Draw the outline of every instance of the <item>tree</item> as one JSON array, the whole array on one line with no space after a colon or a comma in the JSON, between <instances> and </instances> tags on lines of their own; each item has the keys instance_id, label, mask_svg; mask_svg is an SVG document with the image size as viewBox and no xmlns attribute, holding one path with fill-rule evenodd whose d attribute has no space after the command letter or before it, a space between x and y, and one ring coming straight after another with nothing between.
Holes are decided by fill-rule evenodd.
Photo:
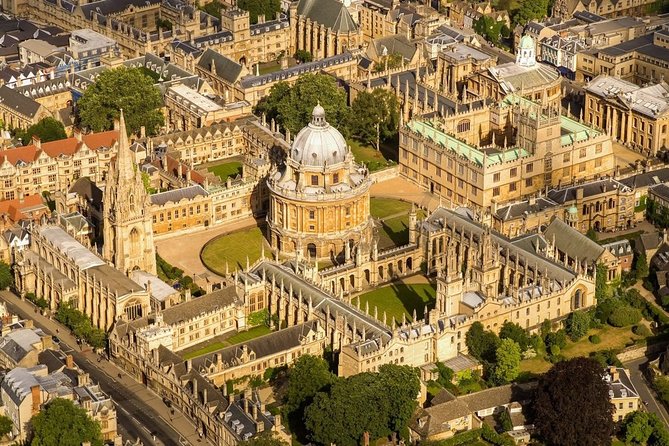
<instances>
[{"instance_id":1,"label":"tree","mask_svg":"<svg viewBox=\"0 0 669 446\"><path fill-rule=\"evenodd\" d=\"M336 377L330 372L327 362L321 358L311 355L302 355L288 371L288 383L285 398L285 408L289 414L299 411L300 419L304 410L312 401L314 397L319 391L326 390L328 386L334 382Z\"/></svg>"},{"instance_id":2,"label":"tree","mask_svg":"<svg viewBox=\"0 0 669 446\"><path fill-rule=\"evenodd\" d=\"M655 416L657 415L646 412L635 411L626 415L623 421L622 431L626 443L641 444L645 444L653 433L654 427L651 421L651 416Z\"/></svg>"},{"instance_id":3,"label":"tree","mask_svg":"<svg viewBox=\"0 0 669 446\"><path fill-rule=\"evenodd\" d=\"M608 270L605 264L599 262L596 267L596 277L595 292L595 296L598 301L606 297L607 292L607 288L606 279Z\"/></svg>"},{"instance_id":4,"label":"tree","mask_svg":"<svg viewBox=\"0 0 669 446\"><path fill-rule=\"evenodd\" d=\"M513 381L518 375L520 371L521 350L518 344L513 339L502 339L499 344L496 350L496 358L495 363L492 369L491 378L492 381L497 384L506 384Z\"/></svg>"},{"instance_id":5,"label":"tree","mask_svg":"<svg viewBox=\"0 0 669 446\"><path fill-rule=\"evenodd\" d=\"M7 263L0 261L0 289L5 289L14 285L14 277L12 273L11 267Z\"/></svg>"},{"instance_id":6,"label":"tree","mask_svg":"<svg viewBox=\"0 0 669 446\"><path fill-rule=\"evenodd\" d=\"M597 242L598 237L597 233L594 228L589 228L587 232L586 233L586 237L587 237L593 241Z\"/></svg>"},{"instance_id":7,"label":"tree","mask_svg":"<svg viewBox=\"0 0 669 446\"><path fill-rule=\"evenodd\" d=\"M272 87L269 94L259 102L255 109L255 114L265 114L268 121L272 119L283 129L287 128L294 135L311 121L313 109L319 102L326 112L326 118L329 123L341 131L346 131L345 126L349 110L347 106L346 92L338 86L334 78L328 75L310 73L300 77L292 87L285 83L281 82Z\"/></svg>"},{"instance_id":8,"label":"tree","mask_svg":"<svg viewBox=\"0 0 669 446\"><path fill-rule=\"evenodd\" d=\"M587 333L590 327L591 318L590 314L584 311L575 311L569 315L566 321L566 332L570 339L575 342L579 340L584 337Z\"/></svg>"},{"instance_id":9,"label":"tree","mask_svg":"<svg viewBox=\"0 0 669 446\"><path fill-rule=\"evenodd\" d=\"M16 131L15 136L22 140L23 144L27 145L31 143L33 136L38 136L41 142L49 142L67 138L67 135L65 131L64 126L61 122L51 117L46 117L29 127L25 132L18 130Z\"/></svg>"},{"instance_id":10,"label":"tree","mask_svg":"<svg viewBox=\"0 0 669 446\"><path fill-rule=\"evenodd\" d=\"M309 62L313 61L313 56L310 51L302 50L297 50L295 54L295 59L302 63Z\"/></svg>"},{"instance_id":11,"label":"tree","mask_svg":"<svg viewBox=\"0 0 669 446\"><path fill-rule=\"evenodd\" d=\"M609 324L615 327L623 327L636 324L642 319L642 315L640 310L632 307L628 305L622 305L617 307L613 310L608 318Z\"/></svg>"},{"instance_id":12,"label":"tree","mask_svg":"<svg viewBox=\"0 0 669 446\"><path fill-rule=\"evenodd\" d=\"M530 20L541 19L547 15L548 12L549 0L521 0L518 9L513 14L513 21L517 26L518 24L523 25L527 24Z\"/></svg>"},{"instance_id":13,"label":"tree","mask_svg":"<svg viewBox=\"0 0 669 446\"><path fill-rule=\"evenodd\" d=\"M258 15L264 15L266 20L273 20L275 17L277 12L281 12L281 4L280 0L238 0L236 5L240 8L249 12L250 23L254 24L258 23Z\"/></svg>"},{"instance_id":14,"label":"tree","mask_svg":"<svg viewBox=\"0 0 669 446\"><path fill-rule=\"evenodd\" d=\"M304 425L309 432L309 440L321 444L330 444L335 443L340 446L354 446L360 444L365 432L369 433L370 438L380 438L389 435L393 432L404 432L409 419L417 404L415 400L420 388L419 373L412 367L387 364L381 367L378 373L361 373L348 378L339 378L327 392L320 392L314 397L313 402L305 411Z\"/></svg>"},{"instance_id":15,"label":"tree","mask_svg":"<svg viewBox=\"0 0 669 446\"><path fill-rule=\"evenodd\" d=\"M153 80L144 74L137 68L129 68L122 66L101 72L94 83L87 88L82 97L77 103L79 117L82 125L88 127L97 132L112 129L114 121L118 117L122 108L127 128L130 133L137 133L143 125L148 135L154 135L165 121L160 109L162 102L162 97L159 89L153 85Z\"/></svg>"},{"instance_id":16,"label":"tree","mask_svg":"<svg viewBox=\"0 0 669 446\"><path fill-rule=\"evenodd\" d=\"M643 251L636 256L634 264L634 269L636 273L636 279L642 279L648 277L649 273L649 268L646 256Z\"/></svg>"},{"instance_id":17,"label":"tree","mask_svg":"<svg viewBox=\"0 0 669 446\"><path fill-rule=\"evenodd\" d=\"M379 61L374 64L372 72L379 73L388 70L392 70L398 68L402 66L404 60L403 56L399 53L393 53L380 57Z\"/></svg>"},{"instance_id":18,"label":"tree","mask_svg":"<svg viewBox=\"0 0 669 446\"><path fill-rule=\"evenodd\" d=\"M501 327L499 335L500 339L511 339L517 343L522 351L526 351L530 344L530 337L525 329L524 329L518 324L509 321L505 321Z\"/></svg>"},{"instance_id":19,"label":"tree","mask_svg":"<svg viewBox=\"0 0 669 446\"><path fill-rule=\"evenodd\" d=\"M549 445L574 446L610 446L614 425L612 417L613 407L609 400L607 383L603 379L605 369L596 361L589 358L578 357L567 361L558 362L546 373L540 377L534 398L535 426L540 437Z\"/></svg>"},{"instance_id":20,"label":"tree","mask_svg":"<svg viewBox=\"0 0 669 446\"><path fill-rule=\"evenodd\" d=\"M248 440L239 442L237 446L290 446L286 442L276 436L273 432L269 431L265 431Z\"/></svg>"},{"instance_id":21,"label":"tree","mask_svg":"<svg viewBox=\"0 0 669 446\"><path fill-rule=\"evenodd\" d=\"M397 135L399 127L399 103L397 97L392 91L383 89L375 89L371 93L366 91L360 92L352 104L350 118L350 132L363 141L369 144L373 144L380 151L380 142L388 140Z\"/></svg>"},{"instance_id":22,"label":"tree","mask_svg":"<svg viewBox=\"0 0 669 446\"><path fill-rule=\"evenodd\" d=\"M0 417L0 437L3 437L11 432L13 428L13 423L11 419L8 417L3 415L1 416Z\"/></svg>"},{"instance_id":23,"label":"tree","mask_svg":"<svg viewBox=\"0 0 669 446\"><path fill-rule=\"evenodd\" d=\"M226 9L225 5L224 5L218 0L212 0L212 1L202 6L198 6L198 8L215 17L221 20L221 9Z\"/></svg>"},{"instance_id":24,"label":"tree","mask_svg":"<svg viewBox=\"0 0 669 446\"><path fill-rule=\"evenodd\" d=\"M39 413L32 418L33 433L32 446L79 446L87 441L93 446L102 446L103 442L100 425L89 417L84 409L75 405L72 401L60 398L56 398L51 402Z\"/></svg>"},{"instance_id":25,"label":"tree","mask_svg":"<svg viewBox=\"0 0 669 446\"><path fill-rule=\"evenodd\" d=\"M474 22L473 27L476 33L484 37L489 41L494 44L498 44L500 39L502 28L504 25L504 21L497 21L493 18L489 16L483 15L478 19Z\"/></svg>"},{"instance_id":26,"label":"tree","mask_svg":"<svg viewBox=\"0 0 669 446\"><path fill-rule=\"evenodd\" d=\"M490 363L494 362L496 349L499 343L499 338L492 331L486 331L481 323L477 321L473 323L467 333L465 338L469 353L477 359L486 361Z\"/></svg>"}]
</instances>

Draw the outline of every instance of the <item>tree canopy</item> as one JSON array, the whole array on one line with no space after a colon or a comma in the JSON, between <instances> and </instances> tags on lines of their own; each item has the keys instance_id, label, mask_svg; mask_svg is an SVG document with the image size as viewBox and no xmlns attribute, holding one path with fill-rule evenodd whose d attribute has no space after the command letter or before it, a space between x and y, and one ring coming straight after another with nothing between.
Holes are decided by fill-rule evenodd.
<instances>
[{"instance_id":1,"label":"tree canopy","mask_svg":"<svg viewBox=\"0 0 669 446\"><path fill-rule=\"evenodd\" d=\"M499 344L496 350L495 366L492 368L491 379L495 384L506 384L512 382L519 374L520 370L521 350L518 344L512 339L502 339Z\"/></svg>"},{"instance_id":2,"label":"tree canopy","mask_svg":"<svg viewBox=\"0 0 669 446\"><path fill-rule=\"evenodd\" d=\"M348 378L340 378L330 388L328 392L319 392L305 412L305 426L309 432L310 440L320 444L330 444L335 443L340 446L355 446L360 444L365 432L369 433L371 439L381 438L395 432L403 432L417 404L415 399L420 389L419 375L417 369L406 366L390 365L382 365L377 373L361 373Z\"/></svg>"},{"instance_id":3,"label":"tree canopy","mask_svg":"<svg viewBox=\"0 0 669 446\"><path fill-rule=\"evenodd\" d=\"M46 117L28 128L25 132L17 131L15 135L17 138L21 138L24 145L30 144L33 136L38 136L41 142L47 142L59 140L67 138L64 126L61 122L51 117Z\"/></svg>"},{"instance_id":4,"label":"tree canopy","mask_svg":"<svg viewBox=\"0 0 669 446\"><path fill-rule=\"evenodd\" d=\"M547 16L549 5L549 0L520 0L518 8L513 13L513 21L515 24L526 25L529 21L541 19Z\"/></svg>"},{"instance_id":5,"label":"tree canopy","mask_svg":"<svg viewBox=\"0 0 669 446\"><path fill-rule=\"evenodd\" d=\"M4 289L13 285L14 283L14 277L12 273L11 267L7 263L0 261L0 289Z\"/></svg>"},{"instance_id":6,"label":"tree canopy","mask_svg":"<svg viewBox=\"0 0 669 446\"><path fill-rule=\"evenodd\" d=\"M328 75L310 73L300 77L292 87L282 81L270 88L270 93L256 105L255 113L259 115L264 113L268 121L272 119L283 129L287 128L294 135L311 121L313 109L319 102L325 110L327 121L342 132L346 130L345 126L349 109L347 105L346 92L338 86L334 78Z\"/></svg>"},{"instance_id":7,"label":"tree canopy","mask_svg":"<svg viewBox=\"0 0 669 446\"><path fill-rule=\"evenodd\" d=\"M288 413L299 412L300 418L304 410L312 401L314 396L320 391L324 390L335 381L336 376L330 372L327 362L323 359L312 355L303 355L295 362L294 366L289 369L288 376L288 383L285 398L285 407Z\"/></svg>"},{"instance_id":8,"label":"tree canopy","mask_svg":"<svg viewBox=\"0 0 669 446\"><path fill-rule=\"evenodd\" d=\"M477 321L472 324L466 335L466 344L471 355L478 359L491 363L495 361L495 355L497 347L499 343L499 339L496 334L491 331L486 331L481 323Z\"/></svg>"},{"instance_id":9,"label":"tree canopy","mask_svg":"<svg viewBox=\"0 0 669 446\"><path fill-rule=\"evenodd\" d=\"M266 20L274 20L277 12L281 11L281 4L280 0L238 0L236 5L240 8L249 12L250 23L254 24L258 22L258 15L264 15Z\"/></svg>"},{"instance_id":10,"label":"tree canopy","mask_svg":"<svg viewBox=\"0 0 669 446\"><path fill-rule=\"evenodd\" d=\"M518 324L509 321L505 321L501 327L499 335L500 339L511 339L517 343L522 351L526 351L530 344L530 337L527 331Z\"/></svg>"},{"instance_id":11,"label":"tree canopy","mask_svg":"<svg viewBox=\"0 0 669 446\"><path fill-rule=\"evenodd\" d=\"M584 337L587 333L590 327L591 318L590 314L584 311L575 311L569 315L566 321L566 333L568 334L572 341L577 341Z\"/></svg>"},{"instance_id":12,"label":"tree canopy","mask_svg":"<svg viewBox=\"0 0 669 446\"><path fill-rule=\"evenodd\" d=\"M0 416L0 437L2 437L6 435L11 432L13 427L13 423L11 419L8 417L4 415Z\"/></svg>"},{"instance_id":13,"label":"tree canopy","mask_svg":"<svg viewBox=\"0 0 669 446\"><path fill-rule=\"evenodd\" d=\"M597 361L589 358L578 357L570 360L559 362L540 378L534 399L535 425L537 432L546 444L566 446L610 446L614 427L612 418L613 406L609 401L608 386L603 379L604 369Z\"/></svg>"},{"instance_id":14,"label":"tree canopy","mask_svg":"<svg viewBox=\"0 0 669 446\"><path fill-rule=\"evenodd\" d=\"M483 15L473 23L473 28L476 33L484 37L489 41L494 44L498 44L501 36L502 29L505 25L503 21L498 21L489 16Z\"/></svg>"},{"instance_id":15,"label":"tree canopy","mask_svg":"<svg viewBox=\"0 0 669 446\"><path fill-rule=\"evenodd\" d=\"M642 279L648 277L649 273L649 267L645 253L641 252L635 257L634 262L634 270L636 273L636 279Z\"/></svg>"},{"instance_id":16,"label":"tree canopy","mask_svg":"<svg viewBox=\"0 0 669 446\"><path fill-rule=\"evenodd\" d=\"M350 126L349 126L351 133L363 141L374 146L379 150L379 145L381 141L385 141L395 137L397 135L399 127L399 103L397 97L392 90L381 89L376 89L371 92L363 91L359 93L351 105Z\"/></svg>"},{"instance_id":17,"label":"tree canopy","mask_svg":"<svg viewBox=\"0 0 669 446\"><path fill-rule=\"evenodd\" d=\"M237 446L290 446L286 442L276 436L273 432L269 431L265 431L248 440L239 442Z\"/></svg>"},{"instance_id":18,"label":"tree canopy","mask_svg":"<svg viewBox=\"0 0 669 446\"><path fill-rule=\"evenodd\" d=\"M31 446L80 446L85 442L89 442L93 446L102 446L103 442L100 425L88 416L84 409L75 405L72 401L60 398L56 398L51 402L40 412L32 418L33 436Z\"/></svg>"},{"instance_id":19,"label":"tree canopy","mask_svg":"<svg viewBox=\"0 0 669 446\"><path fill-rule=\"evenodd\" d=\"M82 126L87 127L97 132L113 129L114 120L119 118L121 108L123 111L128 133L138 133L143 125L148 135L155 135L164 122L164 118L160 110L162 106L162 97L159 89L153 85L153 80L144 74L137 68L129 68L123 66L101 72L95 83L89 86L77 103L79 118Z\"/></svg>"}]
</instances>

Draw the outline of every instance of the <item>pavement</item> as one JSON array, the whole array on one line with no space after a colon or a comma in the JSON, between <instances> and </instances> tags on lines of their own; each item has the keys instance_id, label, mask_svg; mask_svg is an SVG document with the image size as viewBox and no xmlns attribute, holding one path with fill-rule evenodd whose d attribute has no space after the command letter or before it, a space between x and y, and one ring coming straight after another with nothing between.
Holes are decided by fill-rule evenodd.
<instances>
[{"instance_id":1,"label":"pavement","mask_svg":"<svg viewBox=\"0 0 669 446\"><path fill-rule=\"evenodd\" d=\"M646 408L649 412L654 413L669 427L669 414L665 408L655 397L655 392L649 385L643 375L643 371L649 359L644 357L640 359L629 362L623 364L630 374L630 378L642 401L647 402Z\"/></svg>"},{"instance_id":2,"label":"pavement","mask_svg":"<svg viewBox=\"0 0 669 446\"><path fill-rule=\"evenodd\" d=\"M41 328L45 333L59 336L61 350L66 354L71 354L79 367L88 374L93 382L98 383L104 392L111 396L117 406L118 429L125 439L140 439L144 445L169 446L210 445L209 441L200 438L193 424L177 410L172 414L170 409L163 403L162 398L135 380L112 362L100 357L87 346L82 349L77 346L75 337L71 335L68 329L56 321L36 312L33 304L8 291L0 291L0 299L7 303L8 310L20 318L33 320L35 326Z\"/></svg>"},{"instance_id":3,"label":"pavement","mask_svg":"<svg viewBox=\"0 0 669 446\"><path fill-rule=\"evenodd\" d=\"M439 197L411 182L399 176L394 178L373 184L370 189L370 193L371 197L391 198L404 200L410 202L416 203L420 207L429 211L436 209L440 203Z\"/></svg>"}]
</instances>

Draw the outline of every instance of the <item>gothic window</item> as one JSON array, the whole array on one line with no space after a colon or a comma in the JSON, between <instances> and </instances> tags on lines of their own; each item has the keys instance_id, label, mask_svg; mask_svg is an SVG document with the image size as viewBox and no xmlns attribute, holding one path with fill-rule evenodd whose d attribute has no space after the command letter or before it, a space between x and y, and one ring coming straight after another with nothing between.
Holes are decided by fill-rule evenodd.
<instances>
[{"instance_id":1,"label":"gothic window","mask_svg":"<svg viewBox=\"0 0 669 446\"><path fill-rule=\"evenodd\" d=\"M457 123L457 132L460 133L464 132L469 131L471 126L470 121L471 120L465 119L462 120Z\"/></svg>"}]
</instances>

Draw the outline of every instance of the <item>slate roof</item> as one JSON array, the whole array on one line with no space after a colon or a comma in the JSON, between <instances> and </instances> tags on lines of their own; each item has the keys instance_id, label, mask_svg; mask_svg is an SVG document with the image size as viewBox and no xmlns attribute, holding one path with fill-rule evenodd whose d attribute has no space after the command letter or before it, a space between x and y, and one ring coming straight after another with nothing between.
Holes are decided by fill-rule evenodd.
<instances>
[{"instance_id":1,"label":"slate roof","mask_svg":"<svg viewBox=\"0 0 669 446\"><path fill-rule=\"evenodd\" d=\"M407 37L403 35L392 35L374 39L371 43L375 48L376 52L379 56L383 56L384 53L389 55L396 54L400 54L403 58L408 60L412 59L417 50L415 44L411 43Z\"/></svg>"},{"instance_id":2,"label":"slate roof","mask_svg":"<svg viewBox=\"0 0 669 446\"><path fill-rule=\"evenodd\" d=\"M102 190L96 186L96 184L88 177L80 177L67 192L76 194L83 197L98 210L102 208L103 194Z\"/></svg>"},{"instance_id":3,"label":"slate roof","mask_svg":"<svg viewBox=\"0 0 669 446\"><path fill-rule=\"evenodd\" d=\"M128 277L124 273L109 265L105 264L92 267L87 269L88 274L94 277L100 282L101 286L109 288L112 293L117 292L119 297L135 292L144 290L143 288Z\"/></svg>"},{"instance_id":4,"label":"slate roof","mask_svg":"<svg viewBox=\"0 0 669 446\"><path fill-rule=\"evenodd\" d=\"M207 49L198 60L197 65L204 70L211 72L211 67L213 62L216 71L216 75L229 82L232 83L236 82L239 78L243 70L243 66L234 61L211 49Z\"/></svg>"},{"instance_id":5,"label":"slate roof","mask_svg":"<svg viewBox=\"0 0 669 446\"><path fill-rule=\"evenodd\" d=\"M558 250L565 253L572 258L577 258L581 261L591 263L597 261L604 251L603 247L579 232L575 230L558 218L553 218L551 222L546 228L543 233L545 238L550 241L554 239Z\"/></svg>"},{"instance_id":6,"label":"slate roof","mask_svg":"<svg viewBox=\"0 0 669 446\"><path fill-rule=\"evenodd\" d=\"M173 306L162 311L163 320L167 325L172 325L182 321L190 320L203 313L209 312L232 305L238 298L235 286L230 286L217 291L212 292L198 298L194 298L187 302Z\"/></svg>"},{"instance_id":7,"label":"slate roof","mask_svg":"<svg viewBox=\"0 0 669 446\"><path fill-rule=\"evenodd\" d=\"M586 183L569 186L559 189L552 189L547 193L547 197L556 203L563 204L576 200L578 190L583 188L583 198L588 197L595 196L618 188L622 192L629 192L632 190L621 182L611 178L607 178L596 181L591 181Z\"/></svg>"},{"instance_id":8,"label":"slate roof","mask_svg":"<svg viewBox=\"0 0 669 446\"><path fill-rule=\"evenodd\" d=\"M41 106L39 103L6 86L2 86L0 89L0 102L7 107L16 111L22 115L32 118L37 114Z\"/></svg>"},{"instance_id":9,"label":"slate roof","mask_svg":"<svg viewBox=\"0 0 669 446\"><path fill-rule=\"evenodd\" d=\"M496 212L497 217L504 221L510 220L525 215L539 213L547 209L550 209L558 205L558 204L549 198L539 197L531 202L530 200L514 203L498 208Z\"/></svg>"},{"instance_id":10,"label":"slate roof","mask_svg":"<svg viewBox=\"0 0 669 446\"><path fill-rule=\"evenodd\" d=\"M619 180L623 184L634 189L637 188L650 186L663 183L669 181L669 167L658 169L633 175Z\"/></svg>"},{"instance_id":11,"label":"slate roof","mask_svg":"<svg viewBox=\"0 0 669 446\"><path fill-rule=\"evenodd\" d=\"M200 196L207 196L208 192L201 186L199 184L190 186L159 193L153 194L150 197L151 203L157 205L161 206L167 203L176 203L184 199L190 200Z\"/></svg>"},{"instance_id":12,"label":"slate roof","mask_svg":"<svg viewBox=\"0 0 669 446\"><path fill-rule=\"evenodd\" d=\"M344 4L336 0L300 0L298 4L297 14L310 18L312 21L325 26L335 32L356 32L358 28Z\"/></svg>"},{"instance_id":13,"label":"slate roof","mask_svg":"<svg viewBox=\"0 0 669 446\"><path fill-rule=\"evenodd\" d=\"M652 191L653 195L657 196L666 201L669 201L669 186L666 185L668 184L661 184L653 186L649 189L649 192Z\"/></svg>"},{"instance_id":14,"label":"slate roof","mask_svg":"<svg viewBox=\"0 0 669 446\"><path fill-rule=\"evenodd\" d=\"M124 11L131 6L138 7L143 7L161 2L161 0L101 0L90 3L81 5L80 7L85 17L90 18L92 12L105 15L116 14Z\"/></svg>"}]
</instances>

